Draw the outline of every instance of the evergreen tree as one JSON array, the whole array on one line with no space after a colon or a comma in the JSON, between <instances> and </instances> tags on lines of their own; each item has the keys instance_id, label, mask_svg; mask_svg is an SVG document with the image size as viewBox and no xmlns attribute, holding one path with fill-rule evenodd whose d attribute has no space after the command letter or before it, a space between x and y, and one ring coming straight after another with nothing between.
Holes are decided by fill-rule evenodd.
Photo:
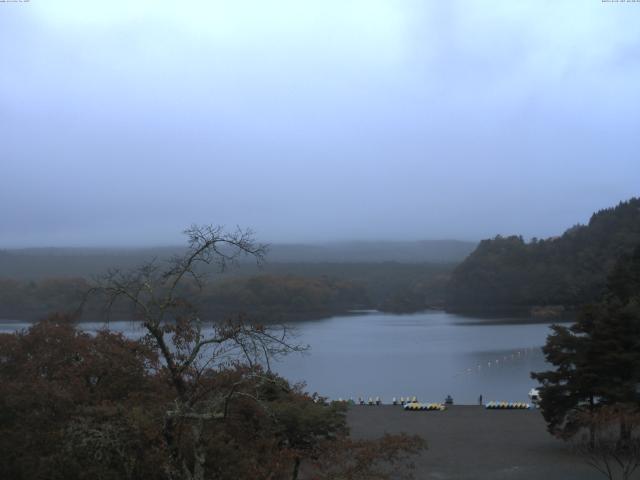
<instances>
[{"instance_id":1,"label":"evergreen tree","mask_svg":"<svg viewBox=\"0 0 640 480\"><path fill-rule=\"evenodd\" d=\"M447 288L447 307L454 310L525 308L542 305L561 305L574 309L586 303L598 302L606 292L607 277L621 255L629 255L640 242L640 198L633 198L612 208L599 211L594 214L587 225L576 225L566 230L562 236L528 242L519 236L498 236L490 240L483 240L472 254L459 265L453 272ZM632 288L633 283L626 286L614 285L623 290Z\"/></svg>"},{"instance_id":2,"label":"evergreen tree","mask_svg":"<svg viewBox=\"0 0 640 480\"><path fill-rule=\"evenodd\" d=\"M607 293L601 302L584 308L577 322L569 327L555 326L543 349L548 362L555 366L555 370L533 373L531 377L541 382L541 408L550 432L564 438L572 437L587 423L588 413L606 405L622 405L640 408L640 245L629 255L621 257L608 279ZM623 424L620 435L625 436Z\"/></svg>"}]
</instances>

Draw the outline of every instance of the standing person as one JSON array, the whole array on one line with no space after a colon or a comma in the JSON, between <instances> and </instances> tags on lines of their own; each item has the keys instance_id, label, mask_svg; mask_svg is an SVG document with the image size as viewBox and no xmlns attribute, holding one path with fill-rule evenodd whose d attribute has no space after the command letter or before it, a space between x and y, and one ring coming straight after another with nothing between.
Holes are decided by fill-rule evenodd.
<instances>
[{"instance_id":1,"label":"standing person","mask_svg":"<svg viewBox=\"0 0 640 480\"><path fill-rule=\"evenodd\" d=\"M482 405L483 403L483 397L481 393L478 399L478 405Z\"/></svg>"}]
</instances>

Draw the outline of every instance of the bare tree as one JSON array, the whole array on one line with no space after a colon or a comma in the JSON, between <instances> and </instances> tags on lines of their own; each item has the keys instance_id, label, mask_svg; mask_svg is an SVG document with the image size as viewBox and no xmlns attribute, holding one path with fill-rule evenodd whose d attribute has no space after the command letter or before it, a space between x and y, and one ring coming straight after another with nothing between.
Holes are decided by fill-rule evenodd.
<instances>
[{"instance_id":1,"label":"bare tree","mask_svg":"<svg viewBox=\"0 0 640 480\"><path fill-rule=\"evenodd\" d=\"M249 257L261 264L266 252L266 246L255 242L252 231L239 229L228 234L221 226L192 226L184 232L188 238L188 246L185 252L164 262L154 259L130 271L112 270L98 279L91 293L102 295L108 311L117 302L127 302L133 309L136 319L140 321L146 333L144 341L159 353L167 378L175 392L175 398L165 414L163 433L171 457L168 463L168 477L176 479L200 480L205 478L206 450L202 432L208 424L225 416L229 401L237 395L248 396L261 403L257 390L254 395L241 385L241 381L223 388L208 379L216 370L235 365L255 366L262 365L269 371L269 360L280 355L307 348L291 344L288 330L282 326L276 328L253 324L241 317L231 318L224 321L203 321L197 308L185 296L186 287L201 290L206 283L208 271L214 268L221 272L242 257ZM260 375L261 369L249 369L253 386L261 384L255 381L258 375L263 382L271 381L272 376ZM186 455L180 446L185 431L189 432L190 453Z\"/></svg>"},{"instance_id":2,"label":"bare tree","mask_svg":"<svg viewBox=\"0 0 640 480\"><path fill-rule=\"evenodd\" d=\"M574 444L575 449L588 464L610 480L620 479L629 480L640 465L640 412L637 405L630 406L611 405L613 406L604 406L584 416L583 421L589 432L576 437Z\"/></svg>"}]
</instances>

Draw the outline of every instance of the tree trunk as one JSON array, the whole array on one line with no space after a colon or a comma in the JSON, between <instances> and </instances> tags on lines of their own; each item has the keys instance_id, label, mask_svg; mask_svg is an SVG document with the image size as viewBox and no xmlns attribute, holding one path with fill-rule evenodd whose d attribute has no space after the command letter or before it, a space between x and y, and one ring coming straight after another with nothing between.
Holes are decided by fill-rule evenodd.
<instances>
[{"instance_id":1,"label":"tree trunk","mask_svg":"<svg viewBox=\"0 0 640 480\"><path fill-rule=\"evenodd\" d=\"M169 461L169 469L168 476L172 479L177 479L183 476L177 473L181 471L182 461L175 437L175 420L169 416L165 416L165 419L162 432L170 456Z\"/></svg>"},{"instance_id":2,"label":"tree trunk","mask_svg":"<svg viewBox=\"0 0 640 480\"><path fill-rule=\"evenodd\" d=\"M195 422L192 428L194 447L194 455L193 480L204 480L205 476L205 470L206 450L203 444L202 439L203 420L200 419Z\"/></svg>"},{"instance_id":3,"label":"tree trunk","mask_svg":"<svg viewBox=\"0 0 640 480\"><path fill-rule=\"evenodd\" d=\"M631 439L631 427L623 415L620 421L620 432L619 443L618 448L625 449L629 447Z\"/></svg>"},{"instance_id":4,"label":"tree trunk","mask_svg":"<svg viewBox=\"0 0 640 480\"><path fill-rule=\"evenodd\" d=\"M300 458L298 457L296 457L294 462L294 466L292 474L292 480L296 480L298 479L300 463Z\"/></svg>"},{"instance_id":5,"label":"tree trunk","mask_svg":"<svg viewBox=\"0 0 640 480\"><path fill-rule=\"evenodd\" d=\"M591 450L595 449L596 443L596 430L597 428L594 422L594 418L595 400L593 396L590 396L589 400L590 406L590 411L589 434L589 447Z\"/></svg>"}]
</instances>

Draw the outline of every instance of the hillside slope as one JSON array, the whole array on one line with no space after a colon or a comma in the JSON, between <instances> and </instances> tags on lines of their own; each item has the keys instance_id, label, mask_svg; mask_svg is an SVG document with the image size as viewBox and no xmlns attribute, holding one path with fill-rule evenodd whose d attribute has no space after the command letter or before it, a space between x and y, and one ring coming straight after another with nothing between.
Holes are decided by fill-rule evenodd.
<instances>
[{"instance_id":1,"label":"hillside slope","mask_svg":"<svg viewBox=\"0 0 640 480\"><path fill-rule=\"evenodd\" d=\"M572 307L598 299L603 292L607 276L618 258L631 252L640 242L640 198L633 198L612 208L605 209L593 214L587 225L577 225L567 230L562 236L543 240L534 239L527 243L520 236L500 237L482 241L473 253L454 270L447 288L447 305L450 310L489 310L513 307L527 307L539 305L560 305Z\"/></svg>"}]
</instances>

